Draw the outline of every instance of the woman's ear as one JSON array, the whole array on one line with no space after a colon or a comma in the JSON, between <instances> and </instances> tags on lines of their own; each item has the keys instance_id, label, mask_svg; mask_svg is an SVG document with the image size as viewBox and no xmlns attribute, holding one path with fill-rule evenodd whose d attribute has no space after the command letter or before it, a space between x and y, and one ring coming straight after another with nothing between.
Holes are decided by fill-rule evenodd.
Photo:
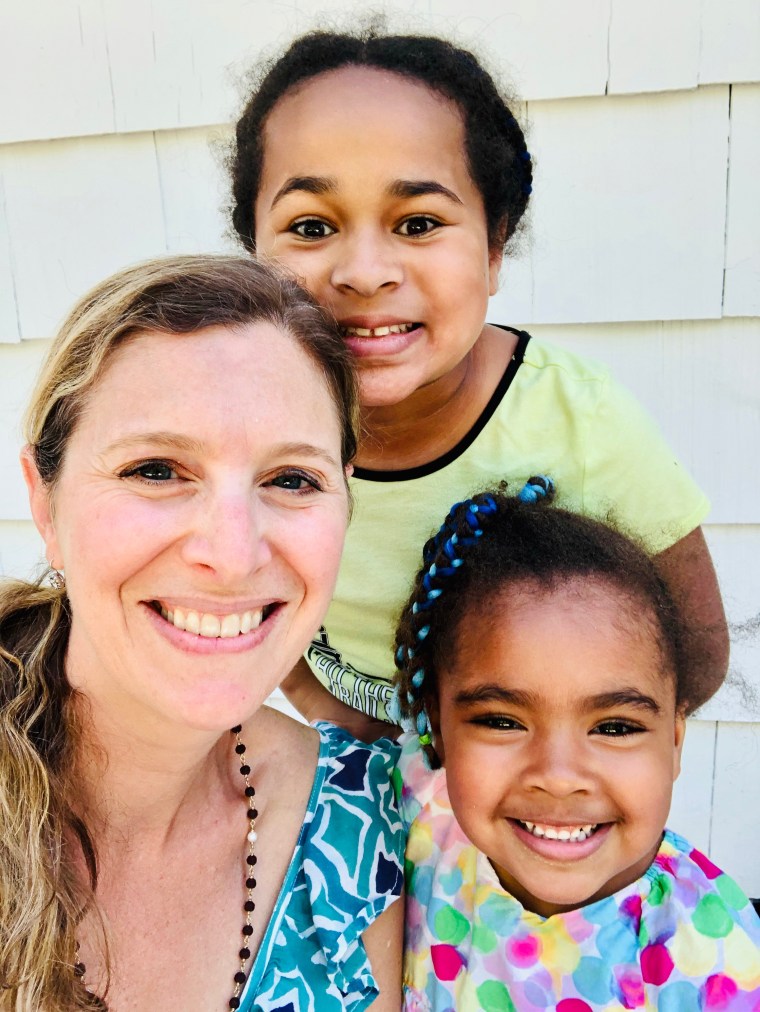
<instances>
[{"instance_id":1,"label":"woman's ear","mask_svg":"<svg viewBox=\"0 0 760 1012\"><path fill-rule=\"evenodd\" d=\"M60 570L64 568L53 521L52 504L49 486L45 483L39 473L32 448L26 445L21 452L20 459L23 474L27 486L32 517L37 528L45 543L47 559L52 568Z\"/></svg>"}]
</instances>

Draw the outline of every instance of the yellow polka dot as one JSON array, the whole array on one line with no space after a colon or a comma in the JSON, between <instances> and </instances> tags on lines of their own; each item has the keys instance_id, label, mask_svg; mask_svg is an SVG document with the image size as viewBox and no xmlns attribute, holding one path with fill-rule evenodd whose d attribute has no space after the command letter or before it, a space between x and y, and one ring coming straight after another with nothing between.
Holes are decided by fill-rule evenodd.
<instances>
[{"instance_id":1,"label":"yellow polka dot","mask_svg":"<svg viewBox=\"0 0 760 1012\"><path fill-rule=\"evenodd\" d=\"M677 928L675 934L669 944L670 954L678 970L686 977L699 977L710 973L713 969L717 960L718 946L716 941L696 931L691 923L680 923Z\"/></svg>"},{"instance_id":2,"label":"yellow polka dot","mask_svg":"<svg viewBox=\"0 0 760 1012\"><path fill-rule=\"evenodd\" d=\"M723 941L725 961L725 972L735 980L739 987L749 991L760 987L760 961L756 946L743 930L735 927Z\"/></svg>"},{"instance_id":3,"label":"yellow polka dot","mask_svg":"<svg viewBox=\"0 0 760 1012\"><path fill-rule=\"evenodd\" d=\"M430 827L422 823L415 821L412 825L408 840L406 854L407 859L416 865L421 865L429 858L432 852L432 833Z\"/></svg>"}]
</instances>

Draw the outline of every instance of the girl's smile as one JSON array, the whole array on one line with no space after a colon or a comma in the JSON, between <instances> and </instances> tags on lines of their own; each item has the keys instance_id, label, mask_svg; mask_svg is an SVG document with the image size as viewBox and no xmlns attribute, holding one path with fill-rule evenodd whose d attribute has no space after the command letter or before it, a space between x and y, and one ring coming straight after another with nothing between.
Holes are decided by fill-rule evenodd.
<instances>
[{"instance_id":1,"label":"girl's smile","mask_svg":"<svg viewBox=\"0 0 760 1012\"><path fill-rule=\"evenodd\" d=\"M396 406L424 389L424 397L448 402L467 373L470 355L483 330L488 297L495 291L501 255L490 251L482 197L469 174L461 115L455 106L423 85L389 72L350 66L315 77L283 96L265 121L262 180L256 203L256 249L291 268L317 299L334 313L358 362L364 407Z\"/></svg>"},{"instance_id":2,"label":"girl's smile","mask_svg":"<svg viewBox=\"0 0 760 1012\"><path fill-rule=\"evenodd\" d=\"M595 579L574 578L549 590L535 584L510 588L488 606L469 611L461 618L455 656L439 673L439 714L432 713L436 747L446 767L449 796L460 824L473 843L488 856L503 886L529 909L546 916L607 896L641 876L656 855L669 808L672 784L679 769L684 720L675 711L675 679L665 665L651 616L622 592Z\"/></svg>"}]
</instances>

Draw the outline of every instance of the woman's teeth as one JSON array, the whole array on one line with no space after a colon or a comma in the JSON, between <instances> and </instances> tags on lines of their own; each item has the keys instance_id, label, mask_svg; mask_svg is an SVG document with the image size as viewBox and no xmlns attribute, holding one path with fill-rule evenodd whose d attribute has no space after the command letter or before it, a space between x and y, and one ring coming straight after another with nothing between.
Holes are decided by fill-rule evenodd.
<instances>
[{"instance_id":1,"label":"woman's teeth","mask_svg":"<svg viewBox=\"0 0 760 1012\"><path fill-rule=\"evenodd\" d=\"M392 334L402 334L407 333L413 329L417 325L412 322L407 324L392 325L373 328L374 329L348 326L342 328L343 332L345 336L371 337L383 337Z\"/></svg>"},{"instance_id":2,"label":"woman's teeth","mask_svg":"<svg viewBox=\"0 0 760 1012\"><path fill-rule=\"evenodd\" d=\"M535 837L566 842L580 842L588 838L599 828L599 824L588 824L577 826L571 826L559 827L533 823L528 821L515 820L522 826L530 832Z\"/></svg>"},{"instance_id":3,"label":"woman's teeth","mask_svg":"<svg viewBox=\"0 0 760 1012\"><path fill-rule=\"evenodd\" d=\"M241 634L245 634L258 627L262 620L262 610L246 611L240 614L229 614L222 616L177 608L170 610L161 605L159 610L162 617L179 629L207 638L233 638Z\"/></svg>"}]
</instances>

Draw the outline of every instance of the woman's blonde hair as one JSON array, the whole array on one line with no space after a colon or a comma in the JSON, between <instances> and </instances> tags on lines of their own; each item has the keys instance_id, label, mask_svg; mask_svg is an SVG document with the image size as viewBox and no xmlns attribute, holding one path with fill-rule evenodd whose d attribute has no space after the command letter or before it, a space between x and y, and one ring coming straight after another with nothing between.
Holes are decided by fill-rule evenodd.
<instances>
[{"instance_id":1,"label":"woman's blonde hair","mask_svg":"<svg viewBox=\"0 0 760 1012\"><path fill-rule=\"evenodd\" d=\"M60 1012L107 1007L104 1001L89 994L74 973L77 924L92 904L97 878L96 854L88 829L73 803L72 771L77 733L73 694L66 677L64 664L71 616L65 591L14 580L0 586L0 938L0 1009L10 1012ZM341 426L343 463L348 463L356 451L358 408L356 385L348 351L333 321L295 282L246 256L205 255L157 259L127 269L102 282L77 304L54 340L36 386L25 421L25 434L40 476L52 494L64 461L67 445L93 389L115 350L136 334L151 331L181 334L216 325L236 327L264 320L290 335L314 361L334 402ZM90 875L88 884L75 875L70 848L79 847Z\"/></svg>"}]
</instances>

